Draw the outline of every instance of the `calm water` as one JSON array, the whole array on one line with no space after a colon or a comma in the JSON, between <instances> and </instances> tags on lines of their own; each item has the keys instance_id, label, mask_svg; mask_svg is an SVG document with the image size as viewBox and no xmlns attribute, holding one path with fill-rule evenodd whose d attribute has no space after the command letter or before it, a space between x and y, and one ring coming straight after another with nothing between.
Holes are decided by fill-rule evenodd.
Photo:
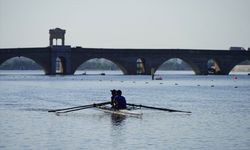
<instances>
[{"instance_id":1,"label":"calm water","mask_svg":"<svg viewBox=\"0 0 250 150\"><path fill-rule=\"evenodd\" d=\"M178 150L182 149L245 150L250 149L250 76L244 75L214 76L196 76L191 74L186 74L176 75L172 74L162 75L163 80L156 80L152 81L150 76L126 76L120 75L120 72L113 72L105 76L97 75L99 73L93 71L91 75L59 76L46 76L39 74L42 72L30 72L33 74L15 74L19 72L4 71L0 71L0 149L8 150L21 149L71 149L105 149L109 150L116 149L130 149L157 150L174 149ZM106 101L110 99L110 89L121 89L128 102L132 103L156 106L182 110L192 111L191 115L144 109L140 110L144 113L142 118L126 117L116 117L102 112L95 109L87 109L58 116L53 113L48 113L47 110L57 108L69 107Z\"/></svg>"}]
</instances>

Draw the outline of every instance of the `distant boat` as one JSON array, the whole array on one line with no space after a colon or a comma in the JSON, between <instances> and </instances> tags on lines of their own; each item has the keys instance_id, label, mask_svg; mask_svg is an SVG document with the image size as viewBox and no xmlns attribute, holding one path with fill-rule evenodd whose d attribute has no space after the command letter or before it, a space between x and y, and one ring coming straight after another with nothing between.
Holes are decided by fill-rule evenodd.
<instances>
[{"instance_id":1,"label":"distant boat","mask_svg":"<svg viewBox=\"0 0 250 150\"><path fill-rule=\"evenodd\" d=\"M164 78L160 77L155 77L155 80L162 80Z\"/></svg>"}]
</instances>

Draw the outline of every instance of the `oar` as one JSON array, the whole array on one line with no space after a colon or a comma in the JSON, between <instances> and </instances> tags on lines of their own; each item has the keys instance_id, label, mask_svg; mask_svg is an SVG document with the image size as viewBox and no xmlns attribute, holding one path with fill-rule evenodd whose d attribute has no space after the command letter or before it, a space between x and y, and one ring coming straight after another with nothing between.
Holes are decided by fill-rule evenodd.
<instances>
[{"instance_id":1,"label":"oar","mask_svg":"<svg viewBox=\"0 0 250 150\"><path fill-rule=\"evenodd\" d=\"M93 106L88 106L75 109L73 109L62 111L56 111L56 113L66 113L70 112L75 111L86 109L96 107L96 105L91 105ZM100 106L99 104L98 106Z\"/></svg>"},{"instance_id":2,"label":"oar","mask_svg":"<svg viewBox=\"0 0 250 150\"><path fill-rule=\"evenodd\" d=\"M79 110L91 108L104 105L109 104L111 104L111 102L107 102L103 103L99 103L95 104L95 103L91 105L87 105L84 107L77 108L75 109L71 109L64 111L56 111L56 113L66 113L74 111L78 111Z\"/></svg>"},{"instance_id":3,"label":"oar","mask_svg":"<svg viewBox=\"0 0 250 150\"><path fill-rule=\"evenodd\" d=\"M163 108L148 106L135 104L127 103L127 105L131 106L142 107L150 109L154 109L159 110L171 112L179 112L188 113L192 113L189 111L176 110L172 109Z\"/></svg>"},{"instance_id":4,"label":"oar","mask_svg":"<svg viewBox=\"0 0 250 150\"><path fill-rule=\"evenodd\" d=\"M107 104L111 104L111 103L109 100L108 102L96 103L88 105L79 106L66 108L58 109L50 110L47 112L54 112L68 110L75 110L80 109L78 110L90 108L98 106L106 105Z\"/></svg>"}]
</instances>

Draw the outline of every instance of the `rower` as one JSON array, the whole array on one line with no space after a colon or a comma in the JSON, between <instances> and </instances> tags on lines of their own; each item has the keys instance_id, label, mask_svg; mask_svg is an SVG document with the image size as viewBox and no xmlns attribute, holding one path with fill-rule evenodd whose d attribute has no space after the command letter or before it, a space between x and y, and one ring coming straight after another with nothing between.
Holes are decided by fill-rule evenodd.
<instances>
[{"instance_id":1,"label":"rower","mask_svg":"<svg viewBox=\"0 0 250 150\"><path fill-rule=\"evenodd\" d=\"M111 103L113 109L115 104L116 103L114 103L116 95L117 97L117 92L114 88L113 90L109 90L111 91L111 96L112 94L111 99Z\"/></svg>"},{"instance_id":2,"label":"rower","mask_svg":"<svg viewBox=\"0 0 250 150\"><path fill-rule=\"evenodd\" d=\"M126 100L124 96L122 96L122 91L120 90L118 90L116 91L117 95L114 100L114 105L115 103L114 108L119 110L120 109L126 109Z\"/></svg>"}]
</instances>

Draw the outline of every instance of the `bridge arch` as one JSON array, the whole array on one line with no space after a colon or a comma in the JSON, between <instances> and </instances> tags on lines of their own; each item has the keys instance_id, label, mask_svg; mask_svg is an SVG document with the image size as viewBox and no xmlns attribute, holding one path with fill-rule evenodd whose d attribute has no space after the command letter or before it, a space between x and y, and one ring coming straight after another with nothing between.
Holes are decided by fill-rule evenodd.
<instances>
[{"instance_id":1,"label":"bridge arch","mask_svg":"<svg viewBox=\"0 0 250 150\"><path fill-rule=\"evenodd\" d=\"M172 70L174 68L177 70L190 70L194 72L196 75L199 71L199 70L197 66L192 62L187 59L179 57L172 57L167 59L156 68L155 71L156 72L164 68L168 70L168 69ZM174 66L170 66L174 63L176 63L176 65ZM173 62L172 64L170 63Z\"/></svg>"},{"instance_id":2,"label":"bridge arch","mask_svg":"<svg viewBox=\"0 0 250 150\"><path fill-rule=\"evenodd\" d=\"M230 74L234 74L238 72L242 72L241 73L243 72L243 74L249 74L250 72L250 59L246 59L248 60L244 60L234 65L231 69L229 73Z\"/></svg>"},{"instance_id":3,"label":"bridge arch","mask_svg":"<svg viewBox=\"0 0 250 150\"><path fill-rule=\"evenodd\" d=\"M16 70L37 70L35 69L39 70L40 69L44 71L45 74L46 72L46 70L44 66L36 60L30 57L26 56L12 56L5 59L5 60L1 62L0 67L1 69Z\"/></svg>"},{"instance_id":4,"label":"bridge arch","mask_svg":"<svg viewBox=\"0 0 250 150\"><path fill-rule=\"evenodd\" d=\"M105 70L117 70L121 69L119 70L124 74L128 73L127 72L127 70L121 65L117 62L113 60L107 58L101 57L103 58L90 58L85 60L80 63L81 64L77 66L76 70L74 70L74 73L76 73L76 71L80 69L85 70L85 69L88 70L96 69L100 70L104 69Z\"/></svg>"}]
</instances>

